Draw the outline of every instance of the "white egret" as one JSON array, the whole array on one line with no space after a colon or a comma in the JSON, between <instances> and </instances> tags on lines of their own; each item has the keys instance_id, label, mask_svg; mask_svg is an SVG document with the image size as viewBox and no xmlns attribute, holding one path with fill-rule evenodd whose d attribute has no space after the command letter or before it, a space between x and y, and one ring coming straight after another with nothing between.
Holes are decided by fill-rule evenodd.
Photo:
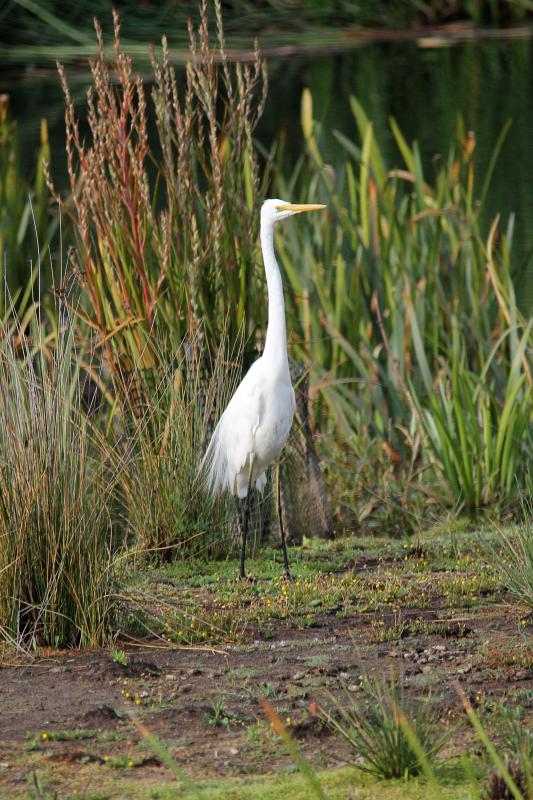
<instances>
[{"instance_id":1,"label":"white egret","mask_svg":"<svg viewBox=\"0 0 533 800\"><path fill-rule=\"evenodd\" d=\"M260 237L268 291L268 323L263 354L254 362L238 387L218 422L200 466L200 470L205 470L206 487L214 497L225 490L245 501L242 530L240 577L245 578L246 543L250 514L250 491L253 484L262 493L266 484L266 469L279 457L290 432L295 408L295 398L289 370L282 281L274 250L274 223L298 213L326 208L318 204L294 204L278 199L269 199L264 202L261 211ZM278 512L282 547L286 576L290 576L281 509L278 496Z\"/></svg>"}]
</instances>

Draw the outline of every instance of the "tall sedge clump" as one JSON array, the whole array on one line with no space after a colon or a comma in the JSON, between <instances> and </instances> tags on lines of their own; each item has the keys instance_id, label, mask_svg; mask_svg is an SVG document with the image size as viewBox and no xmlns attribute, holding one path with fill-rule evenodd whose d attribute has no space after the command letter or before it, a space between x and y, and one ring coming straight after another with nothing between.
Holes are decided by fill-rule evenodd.
<instances>
[{"instance_id":1,"label":"tall sedge clump","mask_svg":"<svg viewBox=\"0 0 533 800\"><path fill-rule=\"evenodd\" d=\"M498 375L491 374L490 358L480 374L468 369L466 358L454 357L450 365L444 364L425 400L420 401L414 390L411 395L428 443L449 486L453 497L472 510L496 501L505 502L517 496L527 479L527 469L533 456L533 432L531 418L533 403L533 384L529 381L527 368L522 359L530 338L532 322L521 334L511 366L502 358ZM495 360L500 353L497 346L492 354Z\"/></svg>"},{"instance_id":2,"label":"tall sedge clump","mask_svg":"<svg viewBox=\"0 0 533 800\"><path fill-rule=\"evenodd\" d=\"M0 356L0 638L22 646L47 645L65 647L103 643L109 633L113 609L113 519L112 514L114 483L108 448L92 428L82 408L79 383L81 356L76 350L71 318L63 313L60 319L59 334L54 349L45 348L45 335L34 326L34 350L29 340L2 327Z\"/></svg>"},{"instance_id":3,"label":"tall sedge clump","mask_svg":"<svg viewBox=\"0 0 533 800\"><path fill-rule=\"evenodd\" d=\"M83 311L85 320L101 336L111 365L129 369L157 364L157 339L167 338L178 344L185 335L194 336L200 319L205 319L205 328L216 348L230 307L233 311L229 336L235 336L254 303L254 281L249 279L254 266L256 230L261 191L252 134L263 109L266 92L266 72L257 50L252 65L230 65L225 55L220 3L216 2L217 36L215 49L211 47L207 16L207 3L202 4L199 31L190 26L190 58L181 95L170 62L170 55L165 38L160 53L152 49L154 75L153 108L140 76L134 74L131 58L121 50L119 16L114 14L114 64L107 63L101 27L95 21L99 55L91 65L92 83L87 95L88 138L82 135L63 67L59 67L66 103L67 152L72 202L71 214L76 234L76 267L87 301ZM152 142L149 127L154 109L157 135Z\"/></svg>"},{"instance_id":4,"label":"tall sedge clump","mask_svg":"<svg viewBox=\"0 0 533 800\"><path fill-rule=\"evenodd\" d=\"M198 342L187 339L178 348L174 357L158 352L159 367L148 397L128 391L123 392L128 401L124 409L125 445L128 454L121 475L122 493L127 507L128 534L135 543L134 549L152 560L162 562L194 554L213 557L227 555L233 544L228 532L229 522L233 515L231 498L223 497L213 503L206 503L201 478L198 474L198 454L203 452L216 420L232 395L241 374L241 356L237 353L232 357L221 346L208 365L199 356Z\"/></svg>"},{"instance_id":5,"label":"tall sedge clump","mask_svg":"<svg viewBox=\"0 0 533 800\"><path fill-rule=\"evenodd\" d=\"M357 766L362 770L382 779L402 778L408 779L421 773L423 769L419 754L406 734L404 720L408 721L409 726L416 736L428 763L434 761L444 744L446 737L438 725L438 717L427 694L416 699L406 697L399 677L395 677L389 682L381 678L365 677L361 684L360 693L355 697L347 695L347 703L342 705L333 698L332 709L318 708L318 713L334 734L344 739L362 761Z\"/></svg>"}]
</instances>

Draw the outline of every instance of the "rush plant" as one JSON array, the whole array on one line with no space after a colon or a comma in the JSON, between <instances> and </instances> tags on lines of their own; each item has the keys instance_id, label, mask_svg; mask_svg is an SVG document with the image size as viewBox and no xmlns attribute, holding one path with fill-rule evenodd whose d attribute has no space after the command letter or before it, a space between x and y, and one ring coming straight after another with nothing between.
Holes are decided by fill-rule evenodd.
<instances>
[{"instance_id":1,"label":"rush plant","mask_svg":"<svg viewBox=\"0 0 533 800\"><path fill-rule=\"evenodd\" d=\"M345 740L362 760L359 768L379 778L411 778L422 771L422 760L405 732L404 720L408 720L410 727L415 734L427 762L431 763L443 746L445 738L437 723L437 716L431 707L429 696L421 697L416 701L406 698L399 677L388 682L380 678L366 676L362 681L360 693L355 697L347 697L348 704L333 703L331 710L319 708L319 715L333 732Z\"/></svg>"},{"instance_id":2,"label":"rush plant","mask_svg":"<svg viewBox=\"0 0 533 800\"><path fill-rule=\"evenodd\" d=\"M0 348L0 637L18 646L27 647L42 645L70 647L103 643L109 635L113 613L114 555L113 498L116 478L110 464L110 449L91 425L82 405L81 372L82 356L75 346L73 321L64 308L59 313L59 335L53 347L49 348L43 327L39 330L35 316L30 338L18 329L1 328Z\"/></svg>"}]
</instances>

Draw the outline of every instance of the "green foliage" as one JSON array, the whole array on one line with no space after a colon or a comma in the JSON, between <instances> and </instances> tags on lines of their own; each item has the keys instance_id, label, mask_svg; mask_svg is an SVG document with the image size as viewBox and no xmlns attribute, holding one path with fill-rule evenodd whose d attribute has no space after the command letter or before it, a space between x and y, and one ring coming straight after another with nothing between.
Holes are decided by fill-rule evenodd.
<instances>
[{"instance_id":1,"label":"green foliage","mask_svg":"<svg viewBox=\"0 0 533 800\"><path fill-rule=\"evenodd\" d=\"M111 655L113 662L122 666L128 666L128 658L126 653L122 649L113 648Z\"/></svg>"},{"instance_id":2,"label":"green foliage","mask_svg":"<svg viewBox=\"0 0 533 800\"><path fill-rule=\"evenodd\" d=\"M445 737L438 727L438 716L431 707L429 696L419 697L416 701L407 699L404 695L402 682L396 677L388 683L379 678L364 677L361 683L358 697L347 697L347 706L334 702L332 711L321 708L320 715L332 730L346 741L362 759L361 769L380 778L409 778L420 773L423 768L419 755L406 734L403 718L407 719L410 727L418 740L428 762L432 762L444 744Z\"/></svg>"},{"instance_id":3,"label":"green foliage","mask_svg":"<svg viewBox=\"0 0 533 800\"><path fill-rule=\"evenodd\" d=\"M498 217L485 235L481 220L490 179L506 130L501 134L481 187L476 185L473 158L475 139L458 128L458 145L440 165L430 185L424 173L417 144L409 146L394 120L389 123L404 164L400 170L387 167L365 111L354 97L350 100L361 142L335 134L345 153L345 161L335 171L322 159L320 126L314 121L311 94L305 90L302 101L302 126L307 146L308 161L300 160L288 181L278 168L276 189L280 195L328 203L331 215L285 231L277 242L289 290L294 353L312 366L315 389L315 425L330 434L334 423L357 457L363 456L377 436L390 459L389 467L407 483L427 468L446 482L453 501L473 508L515 495L531 456L532 429L530 353L533 341L532 330L517 306L511 266L512 225L502 231Z\"/></svg>"},{"instance_id":4,"label":"green foliage","mask_svg":"<svg viewBox=\"0 0 533 800\"><path fill-rule=\"evenodd\" d=\"M211 703L211 709L206 716L206 723L208 726L229 728L231 724L239 721L239 719L229 710L225 707L223 698L218 697Z\"/></svg>"},{"instance_id":5,"label":"green foliage","mask_svg":"<svg viewBox=\"0 0 533 800\"><path fill-rule=\"evenodd\" d=\"M480 376L464 368L464 359L452 357L451 376L445 370L438 376L434 391L429 395L426 408L418 408L422 426L454 498L470 508L478 508L495 500L505 501L515 496L518 488L525 485L526 468L533 454L533 441L531 419L533 404L533 388L527 366L523 361L525 349L531 337L531 323L519 341L516 354L510 368L505 363L505 357L497 375L490 375L490 360Z\"/></svg>"},{"instance_id":6,"label":"green foliage","mask_svg":"<svg viewBox=\"0 0 533 800\"><path fill-rule=\"evenodd\" d=\"M43 331L34 320L31 339L3 327L0 351L0 441L2 479L0 483L0 610L2 638L23 646L43 644L61 647L102 643L109 634L113 610L113 494L116 480L109 466L110 448L92 427L82 408L80 377L83 358L74 345L75 328L69 315L60 310L59 333L54 349L48 349Z\"/></svg>"}]
</instances>

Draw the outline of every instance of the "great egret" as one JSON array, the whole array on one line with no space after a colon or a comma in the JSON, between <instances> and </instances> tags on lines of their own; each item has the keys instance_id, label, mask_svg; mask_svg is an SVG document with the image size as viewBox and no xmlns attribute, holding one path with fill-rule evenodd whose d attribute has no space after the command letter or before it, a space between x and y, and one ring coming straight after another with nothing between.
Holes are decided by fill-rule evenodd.
<instances>
[{"instance_id":1,"label":"great egret","mask_svg":"<svg viewBox=\"0 0 533 800\"><path fill-rule=\"evenodd\" d=\"M280 455L289 434L295 410L295 398L289 370L282 281L274 250L274 223L298 213L326 208L319 204L293 204L275 198L264 201L261 211L260 237L268 290L268 323L263 353L252 365L238 387L218 422L200 466L206 472L205 481L207 489L214 496L225 490L245 501L242 530L240 577L245 579L245 559L250 510L250 491L253 484L262 493L266 484L266 470ZM278 512L285 573L290 576L281 509L278 496Z\"/></svg>"}]
</instances>

